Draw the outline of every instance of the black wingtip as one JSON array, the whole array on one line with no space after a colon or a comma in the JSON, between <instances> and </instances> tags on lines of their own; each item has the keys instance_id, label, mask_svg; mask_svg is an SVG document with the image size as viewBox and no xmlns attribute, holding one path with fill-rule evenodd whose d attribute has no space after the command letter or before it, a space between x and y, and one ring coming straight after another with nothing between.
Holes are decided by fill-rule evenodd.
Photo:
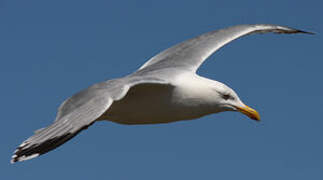
<instances>
[{"instance_id":1,"label":"black wingtip","mask_svg":"<svg viewBox=\"0 0 323 180\"><path fill-rule=\"evenodd\" d=\"M279 34L293 34L300 33L314 35L316 34L313 32L305 31L289 27L283 26L276 26L278 27L271 32L273 32Z\"/></svg>"},{"instance_id":2,"label":"black wingtip","mask_svg":"<svg viewBox=\"0 0 323 180\"><path fill-rule=\"evenodd\" d=\"M315 33L314 32L304 31L300 30L296 30L296 33L302 33L306 34L315 35Z\"/></svg>"},{"instance_id":3,"label":"black wingtip","mask_svg":"<svg viewBox=\"0 0 323 180\"><path fill-rule=\"evenodd\" d=\"M11 158L10 163L13 164L17 162L22 161L28 160L36 157L40 155L39 153L34 153L29 155L21 154L22 151L24 151L24 149L28 144L28 142L26 141L22 143L14 152L13 156Z\"/></svg>"}]
</instances>

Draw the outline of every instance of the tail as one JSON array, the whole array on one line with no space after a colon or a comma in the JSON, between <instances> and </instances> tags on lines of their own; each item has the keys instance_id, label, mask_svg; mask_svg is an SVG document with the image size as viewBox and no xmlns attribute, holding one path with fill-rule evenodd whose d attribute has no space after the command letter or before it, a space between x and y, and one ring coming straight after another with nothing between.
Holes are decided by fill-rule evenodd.
<instances>
[{"instance_id":1,"label":"tail","mask_svg":"<svg viewBox=\"0 0 323 180\"><path fill-rule=\"evenodd\" d=\"M82 130L86 128L92 124L90 124L81 128L76 130L67 122L56 121L51 125L45 128L36 131L34 135L30 137L21 144L15 151L13 157L12 155L11 163L14 163L18 161L23 161L31 159L37 157L42 154L46 153L56 148L61 145L75 136Z\"/></svg>"}]
</instances>

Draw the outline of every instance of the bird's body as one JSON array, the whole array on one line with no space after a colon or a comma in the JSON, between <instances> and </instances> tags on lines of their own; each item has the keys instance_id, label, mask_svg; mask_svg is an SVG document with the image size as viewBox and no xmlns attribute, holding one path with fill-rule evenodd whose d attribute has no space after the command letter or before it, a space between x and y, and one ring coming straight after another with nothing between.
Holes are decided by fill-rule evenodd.
<instances>
[{"instance_id":1,"label":"bird's body","mask_svg":"<svg viewBox=\"0 0 323 180\"><path fill-rule=\"evenodd\" d=\"M49 126L36 131L34 135L30 137L18 147L13 156L11 162L27 160L38 156L54 149L67 141L97 121L106 120L122 124L151 124L175 122L175 121L196 119L204 115L226 111L238 111L248 116L252 119L256 120L260 119L259 114L254 110L244 104L233 90L224 84L220 82L202 77L196 74L198 67L213 53L226 44L242 36L255 33L263 33L270 32L291 34L292 33L309 33L286 27L274 25L261 25L245 25L235 26L224 29L203 34L195 38L185 41L162 52L153 57L135 72L122 78L110 80L96 84L78 93L64 101L59 108L55 121Z\"/></svg>"},{"instance_id":2,"label":"bird's body","mask_svg":"<svg viewBox=\"0 0 323 180\"><path fill-rule=\"evenodd\" d=\"M175 121L195 119L208 114L216 113L216 103L212 102L215 98L209 98L212 94L212 90L209 83L219 83L199 76L193 73L183 73L170 81L169 84L145 84L139 85L129 90L126 96L119 101L115 101L107 111L99 118L123 124L151 124L175 122Z\"/></svg>"}]
</instances>

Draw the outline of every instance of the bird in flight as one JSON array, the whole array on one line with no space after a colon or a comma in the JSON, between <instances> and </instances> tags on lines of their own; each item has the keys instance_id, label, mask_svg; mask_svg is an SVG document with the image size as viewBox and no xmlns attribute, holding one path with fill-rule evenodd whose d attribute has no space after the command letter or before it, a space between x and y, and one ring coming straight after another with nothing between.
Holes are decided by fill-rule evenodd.
<instances>
[{"instance_id":1,"label":"bird in flight","mask_svg":"<svg viewBox=\"0 0 323 180\"><path fill-rule=\"evenodd\" d=\"M278 25L256 24L254 25L240 25L227 28L206 33L178 44L163 51L151 58L136 71L124 77L110 80L95 84L77 93L63 102L58 109L57 115L55 121L47 127L35 131L35 134L27 139L17 148L12 157L11 163L31 159L48 152L61 145L97 121L106 120L122 124L134 125L135 124L152 124L176 122L177 121L195 119L209 114L227 111L237 111L242 113L254 120L259 121L260 117L257 111L249 107L242 102L235 91L226 85L220 82L202 77L196 74L197 69L206 59L220 48L231 41L243 36L256 33L265 33L269 32L286 34L301 33L312 34L312 33Z\"/></svg>"}]
</instances>

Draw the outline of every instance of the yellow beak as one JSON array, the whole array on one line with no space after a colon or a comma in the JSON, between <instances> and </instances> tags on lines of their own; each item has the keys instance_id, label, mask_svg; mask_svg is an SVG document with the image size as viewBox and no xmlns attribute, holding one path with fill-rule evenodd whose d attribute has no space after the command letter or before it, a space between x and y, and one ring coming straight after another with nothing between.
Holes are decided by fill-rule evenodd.
<instances>
[{"instance_id":1,"label":"yellow beak","mask_svg":"<svg viewBox=\"0 0 323 180\"><path fill-rule=\"evenodd\" d=\"M243 106L245 107L236 107L238 111L244 114L250 118L254 120L260 121L260 117L259 113L255 110L247 106Z\"/></svg>"}]
</instances>

